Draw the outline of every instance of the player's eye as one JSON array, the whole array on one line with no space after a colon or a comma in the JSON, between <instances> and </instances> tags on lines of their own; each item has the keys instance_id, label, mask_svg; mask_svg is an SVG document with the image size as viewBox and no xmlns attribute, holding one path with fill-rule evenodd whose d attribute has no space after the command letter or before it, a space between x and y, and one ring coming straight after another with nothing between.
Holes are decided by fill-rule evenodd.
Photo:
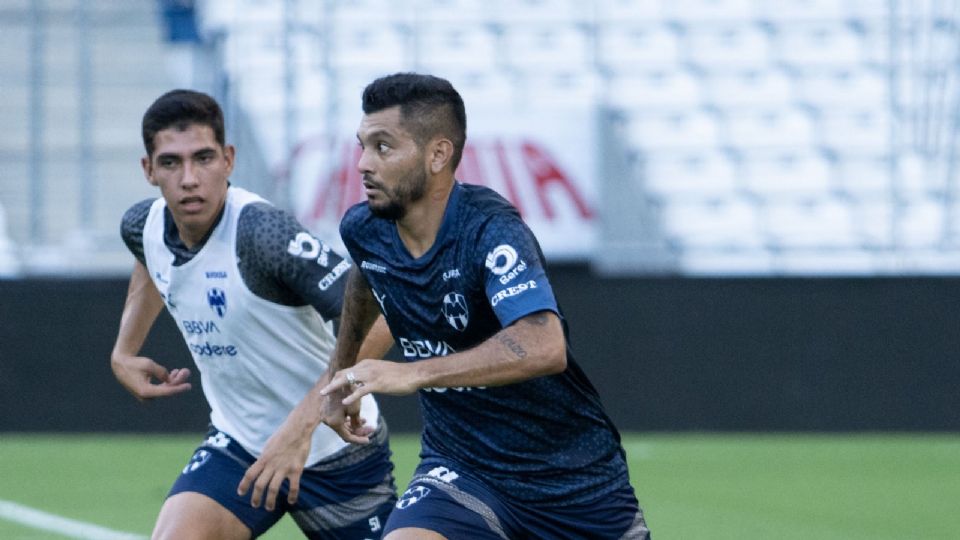
<instances>
[{"instance_id":1,"label":"player's eye","mask_svg":"<svg viewBox=\"0 0 960 540\"><path fill-rule=\"evenodd\" d=\"M385 143L382 142L378 143L377 148L380 153L386 153L389 149L390 147Z\"/></svg>"}]
</instances>

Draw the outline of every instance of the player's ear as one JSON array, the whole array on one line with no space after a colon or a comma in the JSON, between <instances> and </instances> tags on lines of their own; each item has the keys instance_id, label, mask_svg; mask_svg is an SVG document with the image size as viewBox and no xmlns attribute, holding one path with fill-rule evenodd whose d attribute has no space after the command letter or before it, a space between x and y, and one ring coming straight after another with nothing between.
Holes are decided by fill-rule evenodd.
<instances>
[{"instance_id":1,"label":"player's ear","mask_svg":"<svg viewBox=\"0 0 960 540\"><path fill-rule=\"evenodd\" d=\"M153 171L151 157L148 155L141 157L141 163L143 170L144 176L149 183L154 186L158 185L157 181L153 180L152 173Z\"/></svg>"},{"instance_id":2,"label":"player's ear","mask_svg":"<svg viewBox=\"0 0 960 540\"><path fill-rule=\"evenodd\" d=\"M236 152L235 148L232 144L228 144L224 146L224 158L226 162L227 166L227 174L229 175L232 171L234 165Z\"/></svg>"},{"instance_id":3,"label":"player's ear","mask_svg":"<svg viewBox=\"0 0 960 540\"><path fill-rule=\"evenodd\" d=\"M451 163L454 148L452 142L446 138L436 138L431 141L429 155L428 153L430 171L434 174L438 174Z\"/></svg>"}]
</instances>

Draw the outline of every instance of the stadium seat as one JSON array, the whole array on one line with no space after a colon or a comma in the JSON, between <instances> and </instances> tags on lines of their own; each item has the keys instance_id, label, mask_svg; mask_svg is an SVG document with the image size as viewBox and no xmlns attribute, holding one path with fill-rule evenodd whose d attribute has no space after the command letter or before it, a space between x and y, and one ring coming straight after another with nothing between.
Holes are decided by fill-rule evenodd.
<instances>
[{"instance_id":1,"label":"stadium seat","mask_svg":"<svg viewBox=\"0 0 960 540\"><path fill-rule=\"evenodd\" d=\"M814 144L814 123L807 112L798 108L781 109L776 108L761 110L726 110L722 116L723 122L723 143L737 149L749 150L754 149L798 149L812 148Z\"/></svg>"},{"instance_id":2,"label":"stadium seat","mask_svg":"<svg viewBox=\"0 0 960 540\"><path fill-rule=\"evenodd\" d=\"M846 202L829 196L823 196L806 199L782 200L770 201L764 205L763 229L768 236L768 240L775 249L784 250L800 248L848 248L857 246L858 240L854 228L854 219Z\"/></svg>"},{"instance_id":3,"label":"stadium seat","mask_svg":"<svg viewBox=\"0 0 960 540\"><path fill-rule=\"evenodd\" d=\"M544 24L565 25L573 23L585 23L593 17L591 3L578 0L487 0L483 2L475 2L484 4L488 11L493 22L501 24Z\"/></svg>"},{"instance_id":4,"label":"stadium seat","mask_svg":"<svg viewBox=\"0 0 960 540\"><path fill-rule=\"evenodd\" d=\"M649 23L612 22L599 25L597 29L597 50L598 62L601 67L615 73L641 72L659 68L674 69L680 64L680 52L678 36L670 27L664 24Z\"/></svg>"},{"instance_id":5,"label":"stadium seat","mask_svg":"<svg viewBox=\"0 0 960 540\"><path fill-rule=\"evenodd\" d=\"M889 197L893 191L891 183L893 174L889 154L884 153L872 154L850 154L838 153L836 161L836 184L839 189L854 199L875 199Z\"/></svg>"},{"instance_id":6,"label":"stadium seat","mask_svg":"<svg viewBox=\"0 0 960 540\"><path fill-rule=\"evenodd\" d=\"M740 173L744 189L760 198L780 200L787 199L825 197L833 191L833 168L831 162L819 152L788 150L773 153L766 152L747 154L742 157L742 165Z\"/></svg>"},{"instance_id":7,"label":"stadium seat","mask_svg":"<svg viewBox=\"0 0 960 540\"><path fill-rule=\"evenodd\" d=\"M393 20L401 20L406 23L413 23L419 28L434 26L440 27L474 25L483 25L492 21L495 14L489 8L489 3L475 0L406 0L406 2L398 2L394 0L387 0L399 14L392 16Z\"/></svg>"},{"instance_id":8,"label":"stadium seat","mask_svg":"<svg viewBox=\"0 0 960 540\"><path fill-rule=\"evenodd\" d=\"M897 228L899 247L904 248L931 247L938 247L943 243L946 237L946 216L943 201L935 197L924 197L910 199L899 205L894 204L894 217Z\"/></svg>"},{"instance_id":9,"label":"stadium seat","mask_svg":"<svg viewBox=\"0 0 960 540\"><path fill-rule=\"evenodd\" d=\"M365 69L381 69L385 71L396 71L410 65L412 59L408 57L408 43L409 33L405 27L393 24L385 23L374 26L366 22L361 21L335 25L331 33L329 57L334 68Z\"/></svg>"},{"instance_id":10,"label":"stadium seat","mask_svg":"<svg viewBox=\"0 0 960 540\"><path fill-rule=\"evenodd\" d=\"M774 2L757 2L756 15L759 19L778 25L788 25L800 22L839 22L845 20L847 15L843 5L846 0L778 0Z\"/></svg>"},{"instance_id":11,"label":"stadium seat","mask_svg":"<svg viewBox=\"0 0 960 540\"><path fill-rule=\"evenodd\" d=\"M863 32L852 25L837 23L813 23L807 24L793 23L776 26L772 36L775 52L774 59L788 67L801 70L832 68L847 68L864 65L866 57L863 48Z\"/></svg>"},{"instance_id":12,"label":"stadium seat","mask_svg":"<svg viewBox=\"0 0 960 540\"><path fill-rule=\"evenodd\" d=\"M404 17L412 16L415 10L404 9L403 3L390 0L352 0L345 2L332 2L328 4L332 10L331 19L334 27L344 24L352 26L374 23L380 24L394 24L404 22ZM310 0L300 0L310 5L318 12L323 13L327 8L319 6L317 2Z\"/></svg>"},{"instance_id":13,"label":"stadium seat","mask_svg":"<svg viewBox=\"0 0 960 540\"><path fill-rule=\"evenodd\" d=\"M628 144L642 151L656 151L694 149L703 151L719 148L720 139L718 124L714 113L701 109L696 110L650 113L642 111L628 111L628 123L627 130L629 139Z\"/></svg>"},{"instance_id":14,"label":"stadium seat","mask_svg":"<svg viewBox=\"0 0 960 540\"><path fill-rule=\"evenodd\" d=\"M719 151L685 151L678 153L652 152L642 156L639 175L648 194L660 198L687 197L721 197L735 193L738 188L736 164L734 160L729 154Z\"/></svg>"},{"instance_id":15,"label":"stadium seat","mask_svg":"<svg viewBox=\"0 0 960 540\"><path fill-rule=\"evenodd\" d=\"M556 69L551 71L528 71L519 73L515 75L517 96L521 106L525 103L530 106L549 105L575 106L584 110L590 110L597 102L601 87L599 77L590 71L573 69Z\"/></svg>"},{"instance_id":16,"label":"stadium seat","mask_svg":"<svg viewBox=\"0 0 960 540\"><path fill-rule=\"evenodd\" d=\"M608 80L605 96L605 103L612 106L639 111L646 110L656 111L693 109L702 106L702 87L698 75L689 70L679 69L664 69L654 71L631 73L620 73L612 75Z\"/></svg>"},{"instance_id":17,"label":"stadium seat","mask_svg":"<svg viewBox=\"0 0 960 540\"><path fill-rule=\"evenodd\" d=\"M658 23L664 21L662 3L658 1L616 0L596 0L596 19L598 24L617 23Z\"/></svg>"},{"instance_id":18,"label":"stadium seat","mask_svg":"<svg viewBox=\"0 0 960 540\"><path fill-rule=\"evenodd\" d=\"M682 46L686 61L705 71L718 70L756 70L768 68L772 57L769 32L759 25L726 23L715 25L688 25L682 28Z\"/></svg>"},{"instance_id":19,"label":"stadium seat","mask_svg":"<svg viewBox=\"0 0 960 540\"><path fill-rule=\"evenodd\" d=\"M697 199L678 197L665 201L661 212L665 231L674 243L682 248L689 247L697 247L717 249L725 248L744 249L755 249L763 246L759 234L761 228L756 211L756 207L753 203L734 196L729 196L717 199Z\"/></svg>"},{"instance_id":20,"label":"stadium seat","mask_svg":"<svg viewBox=\"0 0 960 540\"><path fill-rule=\"evenodd\" d=\"M889 110L881 109L860 109L858 110L831 110L820 111L817 120L817 134L818 142L829 149L842 153L849 153L857 152L875 155L891 151L891 132L890 128L891 118Z\"/></svg>"},{"instance_id":21,"label":"stadium seat","mask_svg":"<svg viewBox=\"0 0 960 540\"><path fill-rule=\"evenodd\" d=\"M503 70L465 69L467 70L447 69L443 74L460 92L468 110L474 105L489 105L493 107L504 107L514 105L521 94L518 83L514 80L516 77L507 73Z\"/></svg>"},{"instance_id":22,"label":"stadium seat","mask_svg":"<svg viewBox=\"0 0 960 540\"><path fill-rule=\"evenodd\" d=\"M756 108L769 109L790 107L794 102L794 80L782 70L772 68L741 71L710 71L701 76L705 103L723 110L728 109Z\"/></svg>"},{"instance_id":23,"label":"stadium seat","mask_svg":"<svg viewBox=\"0 0 960 540\"><path fill-rule=\"evenodd\" d=\"M593 60L587 36L582 27L572 24L513 23L502 26L502 48L505 67L523 70L552 70L556 68L573 69L589 69Z\"/></svg>"},{"instance_id":24,"label":"stadium seat","mask_svg":"<svg viewBox=\"0 0 960 540\"><path fill-rule=\"evenodd\" d=\"M735 23L746 23L756 18L757 13L755 0L671 0L662 3L662 15L665 19L681 23L705 23L709 24L734 22Z\"/></svg>"},{"instance_id":25,"label":"stadium seat","mask_svg":"<svg viewBox=\"0 0 960 540\"><path fill-rule=\"evenodd\" d=\"M869 67L850 66L842 68L834 68L821 71L800 72L796 78L797 101L819 109L849 108L854 107L869 109L881 109L890 105L889 78L887 71Z\"/></svg>"},{"instance_id":26,"label":"stadium seat","mask_svg":"<svg viewBox=\"0 0 960 540\"><path fill-rule=\"evenodd\" d=\"M415 52L414 64L423 70L440 73L450 70L463 69L468 66L472 69L493 70L500 68L500 60L497 34L488 26L476 26L464 28L446 25L433 28L421 28L414 34Z\"/></svg>"}]
</instances>

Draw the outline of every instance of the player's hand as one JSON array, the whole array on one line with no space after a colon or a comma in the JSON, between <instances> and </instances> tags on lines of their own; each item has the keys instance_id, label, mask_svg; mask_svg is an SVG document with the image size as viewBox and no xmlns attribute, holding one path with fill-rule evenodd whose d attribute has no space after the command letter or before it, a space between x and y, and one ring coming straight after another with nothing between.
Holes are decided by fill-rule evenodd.
<instances>
[{"instance_id":1,"label":"player's hand","mask_svg":"<svg viewBox=\"0 0 960 540\"><path fill-rule=\"evenodd\" d=\"M257 508L263 502L265 510L274 511L277 497L284 481L288 481L287 503L294 504L298 498L300 481L311 444L311 431L306 431L297 428L298 424L292 416L269 439L259 459L249 467L238 486L237 493L243 497L252 485L251 506Z\"/></svg>"},{"instance_id":2,"label":"player's hand","mask_svg":"<svg viewBox=\"0 0 960 540\"><path fill-rule=\"evenodd\" d=\"M188 368L173 369L169 371L163 366L146 357L138 356L114 356L111 360L111 367L118 381L132 394L141 401L178 394L189 390L193 387L188 381L191 373Z\"/></svg>"},{"instance_id":3,"label":"player's hand","mask_svg":"<svg viewBox=\"0 0 960 540\"><path fill-rule=\"evenodd\" d=\"M369 359L364 359L352 367L338 371L329 383L320 392L324 395L331 395L335 392L342 392L345 396L341 403L347 406L359 401L365 394L378 393L393 395L406 395L415 392L418 388L410 378L409 364L383 360Z\"/></svg>"},{"instance_id":4,"label":"player's hand","mask_svg":"<svg viewBox=\"0 0 960 540\"><path fill-rule=\"evenodd\" d=\"M335 391L328 394L324 393L327 397L324 407L323 422L336 432L345 442L357 444L366 444L370 441L369 437L375 430L371 427L365 425L366 421L360 415L361 402L358 400L349 404L344 404L344 399L348 394L343 391Z\"/></svg>"}]
</instances>

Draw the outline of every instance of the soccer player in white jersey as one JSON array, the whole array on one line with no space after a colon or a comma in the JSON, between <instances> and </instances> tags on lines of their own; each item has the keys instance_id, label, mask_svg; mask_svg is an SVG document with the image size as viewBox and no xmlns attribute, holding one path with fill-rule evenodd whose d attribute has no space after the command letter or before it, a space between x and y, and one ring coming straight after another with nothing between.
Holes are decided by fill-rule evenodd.
<instances>
[{"instance_id":1,"label":"soccer player in white jersey","mask_svg":"<svg viewBox=\"0 0 960 540\"><path fill-rule=\"evenodd\" d=\"M141 161L147 182L159 188L162 197L137 203L125 213L120 232L136 260L111 361L117 380L140 400L174 395L190 389L190 368L170 369L138 353L164 305L175 320L202 376L203 393L211 409L209 431L176 480L159 514L152 536L157 539L245 539L261 535L288 511L308 538L332 539L378 538L396 499L387 431L372 396L346 408L338 398L321 404L316 413L333 424L344 422L373 445L349 444L327 425L311 426L293 446L272 436L319 378L324 381L335 342L334 325L340 315L348 262L305 230L293 217L252 193L229 184L235 158L235 147L225 144L222 110L213 98L197 91L173 90L156 99L143 116L142 133L147 155ZM390 335L385 331L373 335L364 343L364 354L380 358L390 346ZM260 456L283 456L290 465L286 469L251 467Z\"/></svg>"},{"instance_id":2,"label":"soccer player in white jersey","mask_svg":"<svg viewBox=\"0 0 960 540\"><path fill-rule=\"evenodd\" d=\"M338 370L331 382L320 380L306 399L319 402L346 391L343 403L352 405L375 392L398 395L418 392L424 424L420 465L385 525L385 540L479 539L649 539L649 531L631 484L620 435L605 412L597 392L575 360L567 339L567 325L548 280L539 244L514 207L489 188L457 182L454 176L466 139L466 115L462 98L447 80L427 75L401 73L374 80L363 92L363 116L357 134L362 151L358 166L368 200L348 209L339 230L355 265L350 273L336 351L330 367ZM367 359L359 347L381 313L406 362ZM290 423L312 425L330 418L306 417L302 408ZM365 440L345 424L337 428L347 441Z\"/></svg>"}]
</instances>

